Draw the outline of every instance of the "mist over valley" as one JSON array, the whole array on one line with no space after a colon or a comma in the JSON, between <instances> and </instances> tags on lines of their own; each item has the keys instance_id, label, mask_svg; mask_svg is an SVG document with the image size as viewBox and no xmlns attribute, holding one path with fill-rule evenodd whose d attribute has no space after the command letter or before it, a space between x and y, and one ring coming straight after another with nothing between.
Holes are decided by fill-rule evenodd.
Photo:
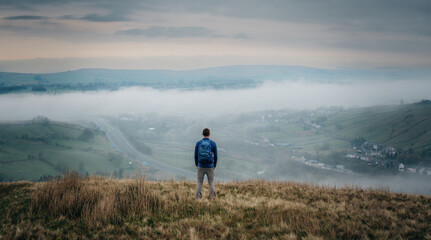
<instances>
[{"instance_id":1,"label":"mist over valley","mask_svg":"<svg viewBox=\"0 0 431 240\"><path fill-rule=\"evenodd\" d=\"M394 191L430 194L428 170L431 166L429 151L429 122L431 111L429 102L421 100L431 98L429 91L431 82L409 76L395 81L381 80L372 82L368 79L343 81L283 80L264 80L256 86L249 85L238 88L234 80L224 80L225 87L218 89L203 87L160 88L133 86L113 90L26 92L0 94L0 111L9 113L1 116L2 127L31 124L15 135L12 130L3 134L4 139L16 138L25 140L24 145L32 141L41 142L47 146L66 147L55 152L11 145L7 141L2 144L4 162L1 174L4 180L37 180L42 177L59 175L67 168L80 170L84 174L99 174L126 177L145 169L148 178L156 180L174 178L193 179L193 148L203 128L208 127L212 130L212 137L219 145L220 164L217 173L220 181L248 179L290 180L325 185L343 186L347 185L388 189ZM67 144L55 139L58 134L48 126L57 121L66 122L99 134L82 142L105 144L104 153L98 157L107 160L112 167L94 167L94 158L86 148L74 146L73 141L83 141L77 136L65 136ZM22 151L24 173L28 163L44 162L48 165L31 175L14 175L13 151ZM382 150L360 154L363 142L369 142L381 146ZM386 147L394 148L394 156L387 157L383 152ZM400 172L399 163L406 163L406 172ZM38 118L47 119L47 126L37 122ZM404 137L410 133L417 132L419 137ZM245 74L233 71L239 80ZM355 139L365 139L358 145L353 144ZM382 125L375 121L376 114L380 116ZM416 173L407 173L407 168L416 169ZM131 71L127 78L134 78ZM415 120L422 125L414 125ZM366 154L381 155L371 157Z\"/></svg>"}]
</instances>

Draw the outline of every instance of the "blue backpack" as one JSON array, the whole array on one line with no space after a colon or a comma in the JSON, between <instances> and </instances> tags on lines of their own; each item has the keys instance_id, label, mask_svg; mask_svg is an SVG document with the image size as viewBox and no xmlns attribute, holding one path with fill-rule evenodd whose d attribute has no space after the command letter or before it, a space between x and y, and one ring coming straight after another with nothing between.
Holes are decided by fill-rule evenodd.
<instances>
[{"instance_id":1,"label":"blue backpack","mask_svg":"<svg viewBox=\"0 0 431 240\"><path fill-rule=\"evenodd\" d=\"M199 146L198 148L199 160L202 164L208 165L212 163L212 154L210 141L205 141L203 140Z\"/></svg>"}]
</instances>

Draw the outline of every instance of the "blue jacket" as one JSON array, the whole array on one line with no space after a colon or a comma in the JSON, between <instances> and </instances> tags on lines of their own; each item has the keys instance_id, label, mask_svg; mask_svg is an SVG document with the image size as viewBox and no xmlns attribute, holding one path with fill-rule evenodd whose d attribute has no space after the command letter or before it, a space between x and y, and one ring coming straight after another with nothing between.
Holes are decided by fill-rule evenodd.
<instances>
[{"instance_id":1,"label":"blue jacket","mask_svg":"<svg viewBox=\"0 0 431 240\"><path fill-rule=\"evenodd\" d=\"M216 143L208 138L203 138L203 139L197 142L195 148L195 165L199 167L206 168L215 168L217 164L217 148ZM213 162L209 164L205 164L201 163L200 158L199 160L198 148L202 141L210 141L211 147L212 155L210 155L212 161L210 162Z\"/></svg>"}]
</instances>

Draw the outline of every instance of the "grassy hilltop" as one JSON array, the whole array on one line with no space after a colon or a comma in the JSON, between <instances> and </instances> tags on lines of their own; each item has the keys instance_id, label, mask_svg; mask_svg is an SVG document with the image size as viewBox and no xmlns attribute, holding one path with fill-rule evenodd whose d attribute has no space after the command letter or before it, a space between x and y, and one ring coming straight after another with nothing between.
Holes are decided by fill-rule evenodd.
<instances>
[{"instance_id":1,"label":"grassy hilltop","mask_svg":"<svg viewBox=\"0 0 431 240\"><path fill-rule=\"evenodd\" d=\"M123 180L107 179L102 177L78 178L76 174L71 174L62 179L50 182L32 183L28 182L0 183L0 238L9 239L34 239L38 238L59 239L245 239L431 239L431 197L418 195L396 194L381 190L366 190L354 188L343 188L321 187L290 182L244 181L216 184L218 196L216 201L202 200L197 202L194 198L195 183L170 181L160 182L146 182L142 178ZM204 194L208 194L207 183L204 189Z\"/></svg>"}]
</instances>

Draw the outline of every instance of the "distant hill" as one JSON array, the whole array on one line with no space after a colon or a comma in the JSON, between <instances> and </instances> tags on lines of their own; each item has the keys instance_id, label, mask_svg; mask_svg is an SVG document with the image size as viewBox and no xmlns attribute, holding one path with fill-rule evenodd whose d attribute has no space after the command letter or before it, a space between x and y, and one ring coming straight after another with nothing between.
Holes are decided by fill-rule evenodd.
<instances>
[{"instance_id":1,"label":"distant hill","mask_svg":"<svg viewBox=\"0 0 431 240\"><path fill-rule=\"evenodd\" d=\"M354 109L341 112L328 118L322 125L324 130L328 131L335 134L340 137L351 139L362 137L368 141L390 145L406 150L410 148L414 150L422 150L426 148L431 148L431 101L425 100L417 103L393 106L378 106Z\"/></svg>"},{"instance_id":2,"label":"distant hill","mask_svg":"<svg viewBox=\"0 0 431 240\"><path fill-rule=\"evenodd\" d=\"M324 187L291 182L243 181L216 184L217 198L214 202L207 200L208 188L206 183L203 189L204 200L194 200L196 183L180 181L149 182L143 179L127 180L106 179L98 177L79 179L73 174L62 180L40 183L21 182L17 183L0 183L0 238L9 239L177 239L428 239L431 235L431 200L430 196L391 193L387 191L344 187L340 188Z\"/></svg>"},{"instance_id":3,"label":"distant hill","mask_svg":"<svg viewBox=\"0 0 431 240\"><path fill-rule=\"evenodd\" d=\"M353 81L372 81L406 79L423 79L431 75L431 71L421 70L422 71L387 69L357 70L353 69L322 69L298 66L258 65L245 65L243 66L230 66L183 71L163 70L122 70L100 69L86 69L56 73L42 74L0 72L0 93L21 92L51 92L105 90L115 90L122 87L137 86L149 87L159 89L168 89L179 88L184 89L207 88L219 89L234 88L247 88L257 86L268 80L273 81L279 81L283 80L294 81L328 82L335 83L347 83Z\"/></svg>"},{"instance_id":4,"label":"distant hill","mask_svg":"<svg viewBox=\"0 0 431 240\"><path fill-rule=\"evenodd\" d=\"M38 117L32 121L16 123L6 123L0 124L0 181L33 180L42 180L45 178L61 175L66 171L71 170L75 170L83 174L97 174L109 175L113 174L126 176L128 172L134 170L132 165L129 165L127 159L113 149L103 133L93 129L88 129L78 125L57 122L53 122L43 117Z\"/></svg>"}]
</instances>

